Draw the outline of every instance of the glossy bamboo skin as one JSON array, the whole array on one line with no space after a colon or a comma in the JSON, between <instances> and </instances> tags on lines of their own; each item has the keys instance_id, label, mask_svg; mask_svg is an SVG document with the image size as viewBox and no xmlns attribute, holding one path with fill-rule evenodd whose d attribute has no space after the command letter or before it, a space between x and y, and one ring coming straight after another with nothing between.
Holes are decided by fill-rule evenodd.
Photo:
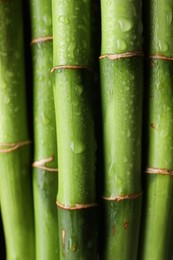
<instances>
[{"instance_id":1,"label":"glossy bamboo skin","mask_svg":"<svg viewBox=\"0 0 173 260\"><path fill-rule=\"evenodd\" d=\"M0 176L0 203L6 242L7 256L7 260L20 259L27 259L25 260L35 259L34 236L33 206L32 199L30 153L29 144L18 148L8 152L2 152L6 149L9 149L13 146L7 145L3 146L2 144L13 143L18 143L29 140L26 113L26 105L24 59L23 45L22 10L21 1L16 0L12 1L0 1L0 141L1 145L0 162L1 167Z\"/></svg>"},{"instance_id":2,"label":"glossy bamboo skin","mask_svg":"<svg viewBox=\"0 0 173 260\"><path fill-rule=\"evenodd\" d=\"M144 33L145 39L146 55L148 59L146 66L145 83L146 87L145 98L146 102L145 111L145 149L146 159L145 164L146 168L155 168L156 174L145 174L145 194L144 199L142 228L139 258L143 260L151 258L152 260L171 259L172 228L173 208L171 199L173 195L173 184L171 175L162 175L157 173L157 169L162 169L173 170L172 152L173 148L173 102L172 77L173 73L172 62L169 58L173 57L173 39L172 35L173 31L172 22L173 2L169 1L156 0L152 1L148 0L144 4L145 29Z\"/></svg>"},{"instance_id":3,"label":"glossy bamboo skin","mask_svg":"<svg viewBox=\"0 0 173 260\"><path fill-rule=\"evenodd\" d=\"M53 90L52 77L50 72L53 64L53 45L52 40L44 41L43 37L52 37L52 6L50 0L39 1L31 0L30 5L32 36L33 40L40 39L40 42L33 42L32 47L33 70L34 100L34 161L38 161L44 159L52 157L52 161L44 165L51 169L57 169L57 158L56 135L55 113L54 108ZM58 259L59 250L58 249L58 234L57 211L56 204L57 182L57 171L52 172L45 169L33 168L33 178L34 200L36 235L36 258L42 260L47 259L51 260Z\"/></svg>"},{"instance_id":4,"label":"glossy bamboo skin","mask_svg":"<svg viewBox=\"0 0 173 260\"><path fill-rule=\"evenodd\" d=\"M142 117L143 72L143 60L141 56L142 42L141 1L107 1L101 0L102 22L102 44L100 62L101 81L102 103L103 127L104 164L103 193L103 206L102 210L103 214L102 225L103 227L101 259L119 259L124 260L133 259L137 259L137 253L141 206L141 197L118 201L113 201L113 197L140 194L141 190L141 139ZM110 55L117 54L125 54L130 52L133 57L127 57L111 60ZM135 55L140 52L139 56Z\"/></svg>"},{"instance_id":5,"label":"glossy bamboo skin","mask_svg":"<svg viewBox=\"0 0 173 260\"><path fill-rule=\"evenodd\" d=\"M75 0L69 1L57 1L53 0L53 35L54 39L53 50L53 65L58 67L54 72L54 94L56 115L57 131L59 168L57 203L67 209L58 209L58 214L60 241L60 259L96 259L97 255L97 230L96 225L92 224L92 218L95 219L96 210L95 205L93 208L75 209L79 204L81 206L96 203L95 184L95 154L96 146L94 132L94 125L92 111L92 85L90 68L91 62L91 42L90 1L79 1ZM66 67L60 69L59 66L70 66Z\"/></svg>"}]
</instances>

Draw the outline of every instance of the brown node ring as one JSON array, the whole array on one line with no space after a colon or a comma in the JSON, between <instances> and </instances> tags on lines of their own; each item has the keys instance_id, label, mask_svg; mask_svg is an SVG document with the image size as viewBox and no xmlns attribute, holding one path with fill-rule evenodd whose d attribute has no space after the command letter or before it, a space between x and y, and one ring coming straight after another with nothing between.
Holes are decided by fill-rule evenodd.
<instances>
[{"instance_id":1,"label":"brown node ring","mask_svg":"<svg viewBox=\"0 0 173 260\"><path fill-rule=\"evenodd\" d=\"M56 172L59 170L56 168L52 168L47 166L46 164L51 162L55 159L54 158L52 155L51 157L39 160L40 161L35 161L32 165L32 167L38 168L44 170L51 172Z\"/></svg>"},{"instance_id":2,"label":"brown node ring","mask_svg":"<svg viewBox=\"0 0 173 260\"><path fill-rule=\"evenodd\" d=\"M40 43L51 41L53 40L53 37L51 36L43 36L45 37L41 37L32 39L31 44L31 45L35 44Z\"/></svg>"},{"instance_id":3,"label":"brown node ring","mask_svg":"<svg viewBox=\"0 0 173 260\"><path fill-rule=\"evenodd\" d=\"M148 56L149 59L153 59L164 60L173 61L173 57L168 57L163 55L157 54L153 55Z\"/></svg>"},{"instance_id":4,"label":"brown node ring","mask_svg":"<svg viewBox=\"0 0 173 260\"><path fill-rule=\"evenodd\" d=\"M124 200L131 200L136 199L142 196L142 192L133 194L122 195L118 195L109 197L103 196L102 198L105 200L118 202Z\"/></svg>"},{"instance_id":5,"label":"brown node ring","mask_svg":"<svg viewBox=\"0 0 173 260\"><path fill-rule=\"evenodd\" d=\"M58 65L60 66L55 66L51 69L51 73L52 73L57 70L66 69L70 69L77 70L84 69L92 72L92 71L88 66L84 65Z\"/></svg>"},{"instance_id":6,"label":"brown node ring","mask_svg":"<svg viewBox=\"0 0 173 260\"><path fill-rule=\"evenodd\" d=\"M97 207L98 205L97 203L83 204L76 204L73 206L69 206L59 203L61 202L56 201L56 205L60 208L66 210L78 210L90 208Z\"/></svg>"},{"instance_id":7,"label":"brown node ring","mask_svg":"<svg viewBox=\"0 0 173 260\"><path fill-rule=\"evenodd\" d=\"M27 141L18 142L14 143L0 143L0 153L9 153L18 149L24 146L31 144L31 141L27 140ZM2 147L4 148L1 148Z\"/></svg>"},{"instance_id":8,"label":"brown node ring","mask_svg":"<svg viewBox=\"0 0 173 260\"><path fill-rule=\"evenodd\" d=\"M164 168L147 168L145 172L147 174L153 174L162 175L166 175L173 176L173 170L171 170Z\"/></svg>"},{"instance_id":9,"label":"brown node ring","mask_svg":"<svg viewBox=\"0 0 173 260\"><path fill-rule=\"evenodd\" d=\"M111 60L115 60L124 58L137 57L143 57L144 55L142 51L136 51L132 52L128 52L116 54L104 54L99 57L99 60L107 58Z\"/></svg>"}]
</instances>

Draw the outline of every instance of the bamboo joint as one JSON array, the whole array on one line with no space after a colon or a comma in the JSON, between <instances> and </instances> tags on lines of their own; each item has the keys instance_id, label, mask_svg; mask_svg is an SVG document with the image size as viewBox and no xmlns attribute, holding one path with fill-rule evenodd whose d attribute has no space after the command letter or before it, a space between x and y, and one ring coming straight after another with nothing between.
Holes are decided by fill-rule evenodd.
<instances>
[{"instance_id":1,"label":"bamboo joint","mask_svg":"<svg viewBox=\"0 0 173 260\"><path fill-rule=\"evenodd\" d=\"M102 197L104 200L111 201L119 202L123 200L131 200L136 199L142 196L142 192L137 193L124 195L119 195L107 197L105 196Z\"/></svg>"},{"instance_id":2,"label":"bamboo joint","mask_svg":"<svg viewBox=\"0 0 173 260\"><path fill-rule=\"evenodd\" d=\"M52 168L47 166L46 164L51 162L55 159L54 158L52 155L51 157L43 159L36 161L32 164L32 167L38 168L44 170L51 172L56 172L59 170L56 168Z\"/></svg>"},{"instance_id":3,"label":"bamboo joint","mask_svg":"<svg viewBox=\"0 0 173 260\"><path fill-rule=\"evenodd\" d=\"M27 140L29 141L25 141L13 143L0 143L0 153L9 153L18 149L24 146L31 144L31 141Z\"/></svg>"},{"instance_id":4,"label":"bamboo joint","mask_svg":"<svg viewBox=\"0 0 173 260\"><path fill-rule=\"evenodd\" d=\"M52 41L53 39L53 37L51 36L43 36L45 37L40 37L32 39L31 44L31 45L45 42Z\"/></svg>"}]
</instances>

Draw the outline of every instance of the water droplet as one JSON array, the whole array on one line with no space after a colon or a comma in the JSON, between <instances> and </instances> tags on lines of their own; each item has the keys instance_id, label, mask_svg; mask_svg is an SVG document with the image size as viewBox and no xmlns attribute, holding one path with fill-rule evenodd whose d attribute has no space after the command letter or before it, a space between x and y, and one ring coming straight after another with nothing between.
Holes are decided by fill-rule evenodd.
<instances>
[{"instance_id":1,"label":"water droplet","mask_svg":"<svg viewBox=\"0 0 173 260\"><path fill-rule=\"evenodd\" d=\"M63 24L68 25L70 24L70 21L67 17L67 16L62 15L58 17L58 21Z\"/></svg>"},{"instance_id":2,"label":"water droplet","mask_svg":"<svg viewBox=\"0 0 173 260\"><path fill-rule=\"evenodd\" d=\"M171 26L172 20L172 13L171 8L169 11L168 9L166 16L166 20L169 26L170 24Z\"/></svg>"},{"instance_id":3,"label":"water droplet","mask_svg":"<svg viewBox=\"0 0 173 260\"><path fill-rule=\"evenodd\" d=\"M1 82L0 87L1 89L5 89L6 88L6 84L3 82Z\"/></svg>"},{"instance_id":4,"label":"water droplet","mask_svg":"<svg viewBox=\"0 0 173 260\"><path fill-rule=\"evenodd\" d=\"M76 142L71 142L70 145L71 150L76 154L80 154L86 150L86 148L84 144L78 141L74 141Z\"/></svg>"},{"instance_id":5,"label":"water droplet","mask_svg":"<svg viewBox=\"0 0 173 260\"><path fill-rule=\"evenodd\" d=\"M124 163L127 163L128 162L128 158L126 156L124 159Z\"/></svg>"},{"instance_id":6,"label":"water droplet","mask_svg":"<svg viewBox=\"0 0 173 260\"><path fill-rule=\"evenodd\" d=\"M129 138L131 135L131 133L129 129L127 131L127 137Z\"/></svg>"},{"instance_id":7,"label":"water droplet","mask_svg":"<svg viewBox=\"0 0 173 260\"><path fill-rule=\"evenodd\" d=\"M108 174L112 176L114 176L115 172L115 162L116 161L112 160L110 166L109 165L109 170Z\"/></svg>"},{"instance_id":8,"label":"water droplet","mask_svg":"<svg viewBox=\"0 0 173 260\"><path fill-rule=\"evenodd\" d=\"M46 125L50 124L49 123L49 118L43 113L41 114L42 122Z\"/></svg>"},{"instance_id":9,"label":"water droplet","mask_svg":"<svg viewBox=\"0 0 173 260\"><path fill-rule=\"evenodd\" d=\"M142 22L139 22L138 26L138 30L140 34L143 32L143 26Z\"/></svg>"},{"instance_id":10,"label":"water droplet","mask_svg":"<svg viewBox=\"0 0 173 260\"><path fill-rule=\"evenodd\" d=\"M14 54L14 57L17 59L21 58L20 57L20 53L16 51Z\"/></svg>"},{"instance_id":11,"label":"water droplet","mask_svg":"<svg viewBox=\"0 0 173 260\"><path fill-rule=\"evenodd\" d=\"M14 111L15 113L19 111L19 107L15 107L17 108L14 108Z\"/></svg>"},{"instance_id":12,"label":"water droplet","mask_svg":"<svg viewBox=\"0 0 173 260\"><path fill-rule=\"evenodd\" d=\"M43 18L42 18L45 24L45 25L50 26L52 23L51 18L49 16L45 15L44 14Z\"/></svg>"},{"instance_id":13,"label":"water droplet","mask_svg":"<svg viewBox=\"0 0 173 260\"><path fill-rule=\"evenodd\" d=\"M122 20L118 20L118 22L122 31L125 32L130 31L132 29L133 25L133 21L128 19L122 18L120 19Z\"/></svg>"},{"instance_id":14,"label":"water droplet","mask_svg":"<svg viewBox=\"0 0 173 260\"><path fill-rule=\"evenodd\" d=\"M10 98L7 96L5 96L4 99L5 104L9 104L10 102Z\"/></svg>"},{"instance_id":15,"label":"water droplet","mask_svg":"<svg viewBox=\"0 0 173 260\"><path fill-rule=\"evenodd\" d=\"M126 42L123 40L119 39L118 41L117 39L117 45L119 50L125 50L127 47Z\"/></svg>"},{"instance_id":16,"label":"water droplet","mask_svg":"<svg viewBox=\"0 0 173 260\"><path fill-rule=\"evenodd\" d=\"M68 58L72 59L76 56L74 55L78 52L78 48L77 50L75 42L71 42L69 45L68 50Z\"/></svg>"},{"instance_id":17,"label":"water droplet","mask_svg":"<svg viewBox=\"0 0 173 260\"><path fill-rule=\"evenodd\" d=\"M112 1L108 0L107 0L106 4L108 5L106 6L110 6Z\"/></svg>"},{"instance_id":18,"label":"water droplet","mask_svg":"<svg viewBox=\"0 0 173 260\"><path fill-rule=\"evenodd\" d=\"M163 41L159 41L158 45L161 52L165 52L168 51L168 44L167 43Z\"/></svg>"},{"instance_id":19,"label":"water droplet","mask_svg":"<svg viewBox=\"0 0 173 260\"><path fill-rule=\"evenodd\" d=\"M130 171L127 171L127 176L130 176Z\"/></svg>"},{"instance_id":20,"label":"water droplet","mask_svg":"<svg viewBox=\"0 0 173 260\"><path fill-rule=\"evenodd\" d=\"M84 40L83 40L81 44L82 44L82 46L84 49L88 47L88 42Z\"/></svg>"},{"instance_id":21,"label":"water droplet","mask_svg":"<svg viewBox=\"0 0 173 260\"><path fill-rule=\"evenodd\" d=\"M6 77L11 78L15 77L14 76L14 73L10 71L6 71Z\"/></svg>"},{"instance_id":22,"label":"water droplet","mask_svg":"<svg viewBox=\"0 0 173 260\"><path fill-rule=\"evenodd\" d=\"M109 96L112 97L113 95L113 89L111 88L108 93L109 93Z\"/></svg>"},{"instance_id":23,"label":"water droplet","mask_svg":"<svg viewBox=\"0 0 173 260\"><path fill-rule=\"evenodd\" d=\"M76 91L79 96L81 96L81 94L82 94L84 90L82 86L80 85L76 85L75 88Z\"/></svg>"}]
</instances>

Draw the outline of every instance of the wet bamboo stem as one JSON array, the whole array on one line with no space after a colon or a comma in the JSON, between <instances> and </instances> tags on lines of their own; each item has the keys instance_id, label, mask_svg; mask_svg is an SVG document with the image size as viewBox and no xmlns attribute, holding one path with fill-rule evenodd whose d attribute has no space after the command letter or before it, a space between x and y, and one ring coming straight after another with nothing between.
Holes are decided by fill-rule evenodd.
<instances>
[{"instance_id":1,"label":"wet bamboo stem","mask_svg":"<svg viewBox=\"0 0 173 260\"><path fill-rule=\"evenodd\" d=\"M103 128L104 166L103 205L102 233L101 235L103 244L102 246L101 259L119 259L124 260L137 258L137 251L140 219L141 199L141 135L142 101L143 78L142 75L142 40L141 1L136 0L132 1L124 0L111 1L101 0L102 43L100 60L101 80L102 104Z\"/></svg>"},{"instance_id":2,"label":"wet bamboo stem","mask_svg":"<svg viewBox=\"0 0 173 260\"><path fill-rule=\"evenodd\" d=\"M53 63L56 68L54 71L54 94L56 115L59 163L59 183L58 187L57 203L59 207L58 212L60 243L60 259L96 259L97 245L96 239L97 235L95 220L96 211L95 204L95 145L94 128L92 112L92 86L89 68L91 59L90 6L90 0L82 1L75 0L67 1L57 1L53 0L53 36L54 40L53 45Z\"/></svg>"},{"instance_id":3,"label":"wet bamboo stem","mask_svg":"<svg viewBox=\"0 0 173 260\"><path fill-rule=\"evenodd\" d=\"M151 1L149 0L144 3L145 25L146 29L144 33L145 37L146 55L148 58L146 65L145 85L147 86L145 94L145 100L147 100L145 108L146 119L145 124L146 141L147 145L145 152L147 154L146 159L146 168L151 168L146 171L145 195L144 199L142 228L140 248L140 259L145 260L150 259L154 260L171 259L172 243L172 229L173 207L172 203L173 189L173 181L169 171L173 169L173 159L172 155L173 145L173 94L172 90L173 68L173 32L172 19L173 5L172 1L155 0ZM167 171L168 175L162 174Z\"/></svg>"},{"instance_id":4,"label":"wet bamboo stem","mask_svg":"<svg viewBox=\"0 0 173 260\"><path fill-rule=\"evenodd\" d=\"M50 260L58 259L58 234L57 213L56 204L57 182L57 164L56 141L56 131L53 92L52 79L50 71L53 65L52 20L52 8L50 0L30 0L32 39L31 46L32 44L33 73L34 93L34 161L33 176L34 198L35 219L36 235L36 259L45 260L49 259Z\"/></svg>"},{"instance_id":5,"label":"wet bamboo stem","mask_svg":"<svg viewBox=\"0 0 173 260\"><path fill-rule=\"evenodd\" d=\"M28 260L35 259L34 240L34 232L33 209L32 199L30 157L28 137L28 130L26 112L25 82L23 45L22 10L21 1L17 0L11 1L10 0L4 1L0 0L0 5L0 163L1 167L0 176L0 200L3 223L5 235L7 254L7 260L18 259L24 259Z\"/></svg>"}]
</instances>

